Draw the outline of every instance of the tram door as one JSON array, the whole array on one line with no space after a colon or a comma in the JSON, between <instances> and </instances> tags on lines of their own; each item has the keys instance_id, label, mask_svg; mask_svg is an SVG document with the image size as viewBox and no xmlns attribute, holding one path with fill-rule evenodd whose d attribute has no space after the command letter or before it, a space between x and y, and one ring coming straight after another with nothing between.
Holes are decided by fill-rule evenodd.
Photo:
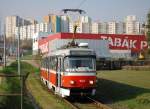
<instances>
[{"instance_id":1,"label":"tram door","mask_svg":"<svg viewBox=\"0 0 150 109\"><path fill-rule=\"evenodd\" d=\"M57 66L57 86L60 87L61 85L61 59L62 58L58 57Z\"/></svg>"}]
</instances>

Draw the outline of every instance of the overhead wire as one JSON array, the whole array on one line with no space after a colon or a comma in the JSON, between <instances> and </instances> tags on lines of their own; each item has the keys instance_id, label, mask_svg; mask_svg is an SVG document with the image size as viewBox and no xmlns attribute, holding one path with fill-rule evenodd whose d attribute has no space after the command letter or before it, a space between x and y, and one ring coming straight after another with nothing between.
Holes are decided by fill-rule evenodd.
<instances>
[{"instance_id":1,"label":"overhead wire","mask_svg":"<svg viewBox=\"0 0 150 109\"><path fill-rule=\"evenodd\" d=\"M77 7L78 9L88 0L82 0L81 2Z\"/></svg>"}]
</instances>

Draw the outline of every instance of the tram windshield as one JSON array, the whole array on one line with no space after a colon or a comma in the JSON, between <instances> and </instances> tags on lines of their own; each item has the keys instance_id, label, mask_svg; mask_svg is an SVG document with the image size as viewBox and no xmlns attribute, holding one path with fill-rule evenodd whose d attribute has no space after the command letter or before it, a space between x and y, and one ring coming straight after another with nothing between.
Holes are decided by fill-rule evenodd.
<instances>
[{"instance_id":1,"label":"tram windshield","mask_svg":"<svg viewBox=\"0 0 150 109\"><path fill-rule=\"evenodd\" d=\"M64 67L65 71L95 71L96 70L95 66L96 66L95 58L89 57L66 57L64 61Z\"/></svg>"}]
</instances>

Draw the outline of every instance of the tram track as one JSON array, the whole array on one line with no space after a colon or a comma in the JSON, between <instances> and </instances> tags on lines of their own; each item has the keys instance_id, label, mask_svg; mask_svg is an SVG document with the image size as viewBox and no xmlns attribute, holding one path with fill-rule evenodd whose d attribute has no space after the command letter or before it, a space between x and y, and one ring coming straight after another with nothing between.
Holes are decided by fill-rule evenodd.
<instances>
[{"instance_id":1,"label":"tram track","mask_svg":"<svg viewBox=\"0 0 150 109\"><path fill-rule=\"evenodd\" d=\"M111 108L104 104L103 104L100 102L90 97L86 97L86 95L84 98L80 98L80 96L78 99L76 98L72 100L69 100L65 99L67 103L68 102L71 106L72 104L72 107L75 107L72 109L111 109Z\"/></svg>"},{"instance_id":2,"label":"tram track","mask_svg":"<svg viewBox=\"0 0 150 109\"><path fill-rule=\"evenodd\" d=\"M90 97L87 96L86 95L84 100L86 100L80 103L80 96L79 98L79 102L78 100L76 101L75 99L75 103L73 100L73 102L68 99L60 97L59 95L53 94L55 93L46 87L45 86L45 85L41 83L41 84L44 88L44 89L49 91L52 95L56 97L56 99L61 100L68 104L71 108L72 109L111 109L111 108L104 104L103 104L100 102Z\"/></svg>"},{"instance_id":3,"label":"tram track","mask_svg":"<svg viewBox=\"0 0 150 109\"><path fill-rule=\"evenodd\" d=\"M49 89L48 90L48 86L47 88L46 86L43 82L43 85L41 81L41 84L45 90L46 90L52 95L59 101L63 101L65 103L72 109L81 109L79 107L65 98L63 98L58 95L54 94L54 91L53 91Z\"/></svg>"},{"instance_id":4,"label":"tram track","mask_svg":"<svg viewBox=\"0 0 150 109\"><path fill-rule=\"evenodd\" d=\"M101 102L98 101L93 99L94 98L88 97L87 97L90 101L91 99L91 103L92 101L94 105L95 103L96 107L98 107L100 109L112 109L106 105L101 103Z\"/></svg>"},{"instance_id":5,"label":"tram track","mask_svg":"<svg viewBox=\"0 0 150 109\"><path fill-rule=\"evenodd\" d=\"M63 100L67 103L67 104L71 106L72 109L80 109L78 106L73 103L70 102L66 99Z\"/></svg>"}]
</instances>

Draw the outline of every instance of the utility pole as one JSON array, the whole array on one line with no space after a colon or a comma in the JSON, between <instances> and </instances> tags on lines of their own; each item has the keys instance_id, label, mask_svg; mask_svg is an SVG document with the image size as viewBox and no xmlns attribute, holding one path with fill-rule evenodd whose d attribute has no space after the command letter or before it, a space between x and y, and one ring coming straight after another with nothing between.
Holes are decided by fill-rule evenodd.
<instances>
[{"instance_id":1,"label":"utility pole","mask_svg":"<svg viewBox=\"0 0 150 109\"><path fill-rule=\"evenodd\" d=\"M20 27L18 25L18 48L17 52L18 51L17 55L18 57L17 56L18 60L17 58L18 62L18 75L20 75Z\"/></svg>"},{"instance_id":2,"label":"utility pole","mask_svg":"<svg viewBox=\"0 0 150 109\"><path fill-rule=\"evenodd\" d=\"M3 36L4 44L4 49L3 47L4 51L3 57L4 59L4 69L6 66L6 35L5 32Z\"/></svg>"},{"instance_id":3,"label":"utility pole","mask_svg":"<svg viewBox=\"0 0 150 109\"><path fill-rule=\"evenodd\" d=\"M4 23L4 34L3 32L4 36L3 34L4 47L3 49L4 49L3 57L4 63L4 69L6 66L6 27Z\"/></svg>"},{"instance_id":4,"label":"utility pole","mask_svg":"<svg viewBox=\"0 0 150 109\"><path fill-rule=\"evenodd\" d=\"M18 75L20 75L21 75L20 68L20 24L18 24L18 54L17 52L18 58ZM20 81L21 93L21 105L20 109L23 109L23 78L21 78L21 76L20 77Z\"/></svg>"},{"instance_id":5,"label":"utility pole","mask_svg":"<svg viewBox=\"0 0 150 109\"><path fill-rule=\"evenodd\" d=\"M2 32L1 29L1 18L0 21L0 35L2 35L1 32Z\"/></svg>"}]
</instances>

